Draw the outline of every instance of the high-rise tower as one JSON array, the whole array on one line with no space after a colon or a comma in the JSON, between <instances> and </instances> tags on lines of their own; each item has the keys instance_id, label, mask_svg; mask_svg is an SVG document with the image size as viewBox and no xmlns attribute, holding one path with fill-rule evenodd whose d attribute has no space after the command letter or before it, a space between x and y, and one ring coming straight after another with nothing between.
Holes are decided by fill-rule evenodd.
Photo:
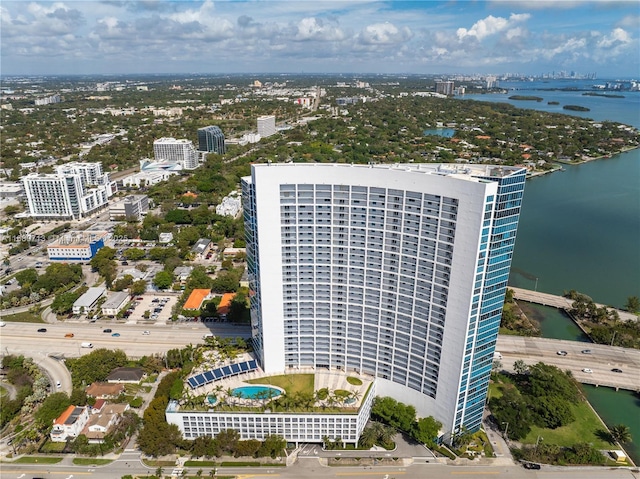
<instances>
[{"instance_id":1,"label":"high-rise tower","mask_svg":"<svg viewBox=\"0 0 640 479\"><path fill-rule=\"evenodd\" d=\"M383 165L291 164L253 164L251 176L243 178L243 195L251 301L252 334L258 358L266 373L304 366L361 371L377 376L377 392L414 405L420 416L432 415L442 423L447 435L465 428L475 431L481 424L514 245L525 181L524 168L483 165L460 166L425 164Z\"/></svg>"}]
</instances>

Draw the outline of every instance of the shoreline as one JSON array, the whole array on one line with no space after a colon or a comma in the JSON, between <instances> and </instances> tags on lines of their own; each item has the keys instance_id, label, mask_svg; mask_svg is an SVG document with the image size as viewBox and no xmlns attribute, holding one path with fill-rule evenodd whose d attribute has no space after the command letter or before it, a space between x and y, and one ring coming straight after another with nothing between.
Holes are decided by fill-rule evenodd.
<instances>
[{"instance_id":1,"label":"shoreline","mask_svg":"<svg viewBox=\"0 0 640 479\"><path fill-rule=\"evenodd\" d=\"M594 161L605 159L610 159L623 153L635 150L640 149L640 144L632 147L625 147L617 151L594 157L584 157L578 161L569 161L557 159L553 161L564 165L575 166L585 164ZM539 171L535 170L527 174L526 179L542 176L559 171L566 171L561 167L550 169L551 170Z\"/></svg>"}]
</instances>

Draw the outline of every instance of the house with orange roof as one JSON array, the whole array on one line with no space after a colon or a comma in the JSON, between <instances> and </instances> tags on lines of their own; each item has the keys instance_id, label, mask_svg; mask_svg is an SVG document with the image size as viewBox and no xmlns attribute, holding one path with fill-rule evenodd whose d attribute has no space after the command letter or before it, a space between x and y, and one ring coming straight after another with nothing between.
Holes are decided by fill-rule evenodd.
<instances>
[{"instance_id":1,"label":"house with orange roof","mask_svg":"<svg viewBox=\"0 0 640 479\"><path fill-rule=\"evenodd\" d=\"M212 298L211 289L194 289L185 303L182 309L189 310L200 310L204 301Z\"/></svg>"},{"instance_id":2,"label":"house with orange roof","mask_svg":"<svg viewBox=\"0 0 640 479\"><path fill-rule=\"evenodd\" d=\"M218 306L217 311L219 315L225 314L225 315L229 313L231 303L236 295L236 293L227 293L223 294L222 298Z\"/></svg>"},{"instance_id":3,"label":"house with orange roof","mask_svg":"<svg viewBox=\"0 0 640 479\"><path fill-rule=\"evenodd\" d=\"M69 438L73 439L77 438L86 425L89 419L89 407L81 407L70 405L59 417L55 419L50 435L52 441L57 442L66 442Z\"/></svg>"}]
</instances>

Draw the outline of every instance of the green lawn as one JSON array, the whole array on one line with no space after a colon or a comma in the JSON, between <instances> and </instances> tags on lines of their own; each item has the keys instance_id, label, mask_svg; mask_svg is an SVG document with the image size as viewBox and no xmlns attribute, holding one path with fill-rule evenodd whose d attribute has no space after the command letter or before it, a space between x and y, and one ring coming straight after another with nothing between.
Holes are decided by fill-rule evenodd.
<instances>
[{"instance_id":1,"label":"green lawn","mask_svg":"<svg viewBox=\"0 0 640 479\"><path fill-rule=\"evenodd\" d=\"M541 436L543 441L548 444L556 444L560 446L572 446L578 443L590 443L595 447L601 449L611 449L612 445L599 437L596 433L606 429L587 402L584 401L572 406L576 420L570 424L556 429L544 429L533 425L530 432L521 442L528 444L535 444L538 436Z\"/></svg>"},{"instance_id":2,"label":"green lawn","mask_svg":"<svg viewBox=\"0 0 640 479\"><path fill-rule=\"evenodd\" d=\"M8 315L3 315L1 320L8 322L18 322L39 323L44 323L39 313L38 314L34 314L30 312L24 312Z\"/></svg>"},{"instance_id":3,"label":"green lawn","mask_svg":"<svg viewBox=\"0 0 640 479\"><path fill-rule=\"evenodd\" d=\"M287 394L291 395L297 393L304 393L313 394L314 390L314 374L286 374L288 375L273 376L245 381L254 384L265 384L279 387L285 390Z\"/></svg>"},{"instance_id":4,"label":"green lawn","mask_svg":"<svg viewBox=\"0 0 640 479\"><path fill-rule=\"evenodd\" d=\"M112 463L113 461L109 459L97 458L73 458L73 464L78 465L85 466L98 465L106 465Z\"/></svg>"},{"instance_id":5,"label":"green lawn","mask_svg":"<svg viewBox=\"0 0 640 479\"><path fill-rule=\"evenodd\" d=\"M56 464L62 461L63 457L53 457L31 456L24 456L18 459L13 463L24 464Z\"/></svg>"}]
</instances>

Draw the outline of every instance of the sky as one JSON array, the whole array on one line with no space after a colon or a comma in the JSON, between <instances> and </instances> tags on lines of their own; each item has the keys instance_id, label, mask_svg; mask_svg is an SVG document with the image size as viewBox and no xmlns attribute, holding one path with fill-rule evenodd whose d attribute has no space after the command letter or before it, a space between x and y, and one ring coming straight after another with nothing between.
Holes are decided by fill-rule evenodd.
<instances>
[{"instance_id":1,"label":"sky","mask_svg":"<svg viewBox=\"0 0 640 479\"><path fill-rule=\"evenodd\" d=\"M636 0L556 0L551 2L535 0L465 1L271 0L182 1L150 0L91 1L71 0L51 2L1 0L0 5L0 75L131 74L159 73L180 74L284 73L491 74L515 73L533 75L562 71L584 74L596 72L600 78L640 78L640 3Z\"/></svg>"}]
</instances>

